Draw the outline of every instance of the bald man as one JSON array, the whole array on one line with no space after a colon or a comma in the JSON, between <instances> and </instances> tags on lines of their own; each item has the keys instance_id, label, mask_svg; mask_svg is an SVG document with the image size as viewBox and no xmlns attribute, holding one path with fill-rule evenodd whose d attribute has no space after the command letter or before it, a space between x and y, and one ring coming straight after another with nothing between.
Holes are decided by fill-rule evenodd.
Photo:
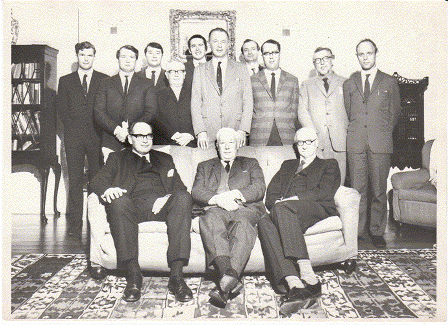
<instances>
[{"instance_id":1,"label":"bald man","mask_svg":"<svg viewBox=\"0 0 448 325\"><path fill-rule=\"evenodd\" d=\"M305 127L297 131L294 138L294 145L298 152L298 158L284 161L280 169L273 177L268 187L265 202L270 214L260 220L258 228L261 242L266 261L266 270L272 272L275 287L286 294L280 307L280 314L289 315L309 306L314 299L321 295L321 285L312 268L304 237L306 230L318 222L330 216L339 215L335 205L334 196L340 185L340 173L337 161L333 159L321 159L317 157L319 142L316 132L313 128ZM300 276L297 271L297 267L300 271Z\"/></svg>"}]
</instances>

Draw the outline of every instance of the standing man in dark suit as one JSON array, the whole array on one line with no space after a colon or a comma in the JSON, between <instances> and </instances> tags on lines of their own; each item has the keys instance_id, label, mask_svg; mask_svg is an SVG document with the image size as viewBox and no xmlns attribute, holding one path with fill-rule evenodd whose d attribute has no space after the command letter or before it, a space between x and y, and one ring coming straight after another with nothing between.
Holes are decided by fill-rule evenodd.
<instances>
[{"instance_id":1,"label":"standing man in dark suit","mask_svg":"<svg viewBox=\"0 0 448 325\"><path fill-rule=\"evenodd\" d=\"M369 232L374 246L381 248L385 247L386 243L383 237L387 221L387 180L390 168L390 160L393 149L392 133L399 117L401 107L399 89L396 79L378 70L376 66L376 55L378 51L375 43L369 39L363 39L356 47L357 57L362 70L353 74L343 85L344 101L349 121L347 137L347 149L351 186L361 194L358 235L361 240L365 240ZM372 196L370 200L370 222L368 222L368 198L369 178Z\"/></svg>"},{"instance_id":2,"label":"standing man in dark suit","mask_svg":"<svg viewBox=\"0 0 448 325\"><path fill-rule=\"evenodd\" d=\"M182 267L188 264L191 244L190 240L191 210L192 200L176 169L171 156L164 153L152 150L152 127L145 121L137 120L129 128L128 140L132 147L118 152L111 153L105 165L97 174L92 182L93 191L99 196L105 205L112 235L117 254L117 267L127 271L127 283L123 296L124 300L130 302L139 300L141 295L142 275L138 261L138 224L145 221L165 221L167 225L168 238L169 244L167 254L167 259L170 270L170 276L168 288L178 301L187 301L192 299L192 293L183 279Z\"/></svg>"},{"instance_id":3,"label":"standing man in dark suit","mask_svg":"<svg viewBox=\"0 0 448 325\"><path fill-rule=\"evenodd\" d=\"M100 167L101 161L100 130L94 121L93 113L94 101L101 80L109 76L92 69L96 52L95 48L89 41L75 44L75 50L78 62L78 70L60 78L58 87L57 108L59 116L64 126L64 139L69 179L69 211L67 215L68 235L80 237L82 226L84 169L85 155L88 160L89 181L91 181Z\"/></svg>"},{"instance_id":4,"label":"standing man in dark suit","mask_svg":"<svg viewBox=\"0 0 448 325\"><path fill-rule=\"evenodd\" d=\"M304 235L307 229L322 220L330 216L338 215L334 199L335 194L340 185L340 173L337 161L333 159L321 159L317 157L318 145L319 140L314 129L306 127L297 131L294 140L299 154L298 159L284 161L279 170L272 179L268 187L265 200L267 209L270 210L270 215L260 220L258 229L268 272L272 272L274 284L280 291L287 292L280 307L280 313L286 315L294 313L303 308L307 308L312 300L321 295L321 285L311 266Z\"/></svg>"},{"instance_id":5,"label":"standing man in dark suit","mask_svg":"<svg viewBox=\"0 0 448 325\"><path fill-rule=\"evenodd\" d=\"M158 90L157 95L157 112L154 121L154 144L159 145L175 145L196 147L196 139L195 141L191 117L191 85L185 83L185 66L180 60L171 60L167 66L166 76L169 82L169 87Z\"/></svg>"},{"instance_id":6,"label":"standing man in dark suit","mask_svg":"<svg viewBox=\"0 0 448 325\"><path fill-rule=\"evenodd\" d=\"M137 118L150 122L156 111L156 94L154 89L149 80L134 73L137 59L138 59L138 50L134 47L130 45L125 45L120 48L116 54L119 66L119 73L109 78L102 80L96 98L94 111L96 119L103 130L102 139L103 154L106 161L108 154L112 151L118 151L125 147L125 143L128 133L128 126L134 122Z\"/></svg>"},{"instance_id":7,"label":"standing man in dark suit","mask_svg":"<svg viewBox=\"0 0 448 325\"><path fill-rule=\"evenodd\" d=\"M258 43L251 39L246 39L243 43L241 48L241 52L244 58L245 64L249 72L250 77L251 76L255 74L264 69L264 67L260 65L258 61L258 57L260 49Z\"/></svg>"},{"instance_id":8,"label":"standing man in dark suit","mask_svg":"<svg viewBox=\"0 0 448 325\"><path fill-rule=\"evenodd\" d=\"M268 39L261 47L264 62L266 68L251 77L251 81L253 94L254 109L249 140L250 146L274 146L289 145L293 144L295 132L298 128L298 119L297 115L299 98L299 87L297 78L279 67L280 61L280 45L276 40Z\"/></svg>"},{"instance_id":9,"label":"standing man in dark suit","mask_svg":"<svg viewBox=\"0 0 448 325\"><path fill-rule=\"evenodd\" d=\"M187 58L187 62L185 64L186 75L185 78L185 82L191 86L193 79L194 70L199 64L204 63L210 60L211 56L207 58L206 52L208 48L207 47L207 43L206 38L199 34L195 34L189 38L188 43L188 48L191 55L191 59Z\"/></svg>"},{"instance_id":10,"label":"standing man in dark suit","mask_svg":"<svg viewBox=\"0 0 448 325\"><path fill-rule=\"evenodd\" d=\"M237 156L238 132L231 128L222 128L216 133L218 157L198 164L196 177L192 189L192 196L200 205L205 206L206 213L199 221L201 237L205 248L207 265L213 265L219 272L219 287L210 292L211 302L219 307L225 308L228 297L238 293L242 288L240 277L250 256L257 234L256 226L259 220L266 212L263 202L264 193L266 189L263 172L256 159Z\"/></svg>"},{"instance_id":11,"label":"standing man in dark suit","mask_svg":"<svg viewBox=\"0 0 448 325\"><path fill-rule=\"evenodd\" d=\"M165 70L161 66L163 55L163 47L158 43L154 42L150 42L146 47L144 51L146 59L148 66L141 70L138 74L143 77L150 79L151 83L157 90L168 87L168 82L165 75Z\"/></svg>"}]
</instances>

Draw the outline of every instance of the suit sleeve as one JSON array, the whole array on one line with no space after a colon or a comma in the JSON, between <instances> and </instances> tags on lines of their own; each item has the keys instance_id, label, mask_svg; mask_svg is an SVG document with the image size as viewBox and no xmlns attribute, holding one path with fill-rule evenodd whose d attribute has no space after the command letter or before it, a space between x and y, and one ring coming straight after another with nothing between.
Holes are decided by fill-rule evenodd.
<instances>
[{"instance_id":1,"label":"suit sleeve","mask_svg":"<svg viewBox=\"0 0 448 325\"><path fill-rule=\"evenodd\" d=\"M168 163L170 167L170 169L173 169L174 170L172 188L172 193L174 193L178 191L186 190L187 189L185 185L181 179L176 168L172 157L170 155Z\"/></svg>"},{"instance_id":2,"label":"suit sleeve","mask_svg":"<svg viewBox=\"0 0 448 325\"><path fill-rule=\"evenodd\" d=\"M210 200L216 193L216 192L210 190L207 186L207 178L206 171L204 163L198 163L197 170L191 193L194 200L199 203L203 205L207 205Z\"/></svg>"},{"instance_id":3,"label":"suit sleeve","mask_svg":"<svg viewBox=\"0 0 448 325\"><path fill-rule=\"evenodd\" d=\"M334 196L340 185L341 179L339 167L337 161L334 159L325 160L325 167L323 171L322 176L317 186L311 189L303 190L297 190L295 193L300 200L310 200L315 202L324 201L329 201L335 198Z\"/></svg>"},{"instance_id":4,"label":"suit sleeve","mask_svg":"<svg viewBox=\"0 0 448 325\"><path fill-rule=\"evenodd\" d=\"M265 204L267 209L270 210L272 209L277 199L281 198L281 191L283 186L282 182L282 178L281 176L285 167L285 163L282 163L282 164L279 171L274 175L269 184L267 189L266 196Z\"/></svg>"},{"instance_id":5,"label":"suit sleeve","mask_svg":"<svg viewBox=\"0 0 448 325\"><path fill-rule=\"evenodd\" d=\"M150 85L148 80L148 87L146 87L145 92L144 105L143 110L143 114L142 119L149 122L153 119L156 114L157 110L157 101L156 92L154 88Z\"/></svg>"},{"instance_id":6,"label":"suit sleeve","mask_svg":"<svg viewBox=\"0 0 448 325\"><path fill-rule=\"evenodd\" d=\"M107 86L106 79L102 79L98 91L95 98L94 115L96 120L101 127L109 133L113 135L115 128L119 125L108 115L107 110L108 101L107 94Z\"/></svg>"},{"instance_id":7,"label":"suit sleeve","mask_svg":"<svg viewBox=\"0 0 448 325\"><path fill-rule=\"evenodd\" d=\"M309 107L308 88L306 83L304 82L301 86L299 92L298 118L300 123L302 127L314 127L311 116L309 111Z\"/></svg>"},{"instance_id":8,"label":"suit sleeve","mask_svg":"<svg viewBox=\"0 0 448 325\"><path fill-rule=\"evenodd\" d=\"M240 66L240 75L242 79L243 85L243 99L242 116L239 128L239 130L245 131L246 133L250 133L252 119L253 111L253 95L251 82L249 74L247 70L244 66Z\"/></svg>"},{"instance_id":9,"label":"suit sleeve","mask_svg":"<svg viewBox=\"0 0 448 325\"><path fill-rule=\"evenodd\" d=\"M393 116L393 126L395 126L398 122L401 110L401 100L399 88L398 84L395 78L392 79L391 90L391 103L390 101L391 108L390 106Z\"/></svg>"},{"instance_id":10,"label":"suit sleeve","mask_svg":"<svg viewBox=\"0 0 448 325\"><path fill-rule=\"evenodd\" d=\"M92 180L90 185L94 193L101 197L107 189L113 187L113 181L118 173L119 163L118 159L114 153L111 153L108 158L105 165L98 171Z\"/></svg>"},{"instance_id":11,"label":"suit sleeve","mask_svg":"<svg viewBox=\"0 0 448 325\"><path fill-rule=\"evenodd\" d=\"M58 88L57 99L56 104L57 102L57 112L64 126L65 126L69 125L71 121L69 111L69 104L68 89L67 84L64 79L65 78L60 78Z\"/></svg>"},{"instance_id":12,"label":"suit sleeve","mask_svg":"<svg viewBox=\"0 0 448 325\"><path fill-rule=\"evenodd\" d=\"M343 89L344 103L347 115L349 122L351 119L351 104L350 91L350 87L349 82L350 84L350 78L343 83Z\"/></svg>"},{"instance_id":13,"label":"suit sleeve","mask_svg":"<svg viewBox=\"0 0 448 325\"><path fill-rule=\"evenodd\" d=\"M258 161L254 159L251 159L250 172L250 185L243 188L238 189L246 200L246 203L250 203L260 201L264 198L264 193L265 195L266 188L263 171L259 165Z\"/></svg>"},{"instance_id":14,"label":"suit sleeve","mask_svg":"<svg viewBox=\"0 0 448 325\"><path fill-rule=\"evenodd\" d=\"M203 96L201 68L200 65L194 69L192 88L191 99L191 108L192 122L195 135L197 136L200 132L207 131L205 124L202 117L201 110L203 103Z\"/></svg>"},{"instance_id":15,"label":"suit sleeve","mask_svg":"<svg viewBox=\"0 0 448 325\"><path fill-rule=\"evenodd\" d=\"M157 95L157 110L155 115L153 119L153 122L158 129L169 139L175 134L177 130L173 127L165 115L168 98L163 91L158 91L156 97Z\"/></svg>"}]
</instances>

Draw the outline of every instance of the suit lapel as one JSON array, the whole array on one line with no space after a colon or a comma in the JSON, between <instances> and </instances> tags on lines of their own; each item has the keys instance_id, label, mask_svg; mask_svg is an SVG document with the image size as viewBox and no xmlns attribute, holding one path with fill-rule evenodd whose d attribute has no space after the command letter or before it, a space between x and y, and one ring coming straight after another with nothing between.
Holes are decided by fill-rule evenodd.
<instances>
[{"instance_id":1,"label":"suit lapel","mask_svg":"<svg viewBox=\"0 0 448 325\"><path fill-rule=\"evenodd\" d=\"M140 76L135 73L134 73L130 83L129 84L128 91L128 95L132 93L138 85Z\"/></svg>"},{"instance_id":2,"label":"suit lapel","mask_svg":"<svg viewBox=\"0 0 448 325\"><path fill-rule=\"evenodd\" d=\"M233 60L229 59L227 61L227 67L225 73L225 78L223 86L223 93L227 87L228 88L231 83L235 80L235 76L236 68L234 63Z\"/></svg>"},{"instance_id":3,"label":"suit lapel","mask_svg":"<svg viewBox=\"0 0 448 325\"><path fill-rule=\"evenodd\" d=\"M84 96L82 85L80 80L79 75L77 71L76 71L72 73L72 81L74 85L76 90L83 96Z\"/></svg>"},{"instance_id":4,"label":"suit lapel","mask_svg":"<svg viewBox=\"0 0 448 325\"><path fill-rule=\"evenodd\" d=\"M327 97L331 95L336 89L338 85L337 79L334 73L333 73L329 79L330 80L329 89Z\"/></svg>"},{"instance_id":5,"label":"suit lapel","mask_svg":"<svg viewBox=\"0 0 448 325\"><path fill-rule=\"evenodd\" d=\"M157 81L156 86L158 88L162 86L165 86L165 70L163 69L161 69L161 71L159 75L159 77Z\"/></svg>"},{"instance_id":6,"label":"suit lapel","mask_svg":"<svg viewBox=\"0 0 448 325\"><path fill-rule=\"evenodd\" d=\"M211 60L206 63L205 64L206 74L210 81L213 86L218 94L219 94L219 89L217 84L216 77L214 71L212 60Z\"/></svg>"},{"instance_id":7,"label":"suit lapel","mask_svg":"<svg viewBox=\"0 0 448 325\"><path fill-rule=\"evenodd\" d=\"M326 97L327 97L327 93L324 87L324 85L322 79L319 77L315 77L315 84L316 86L322 94Z\"/></svg>"},{"instance_id":8,"label":"suit lapel","mask_svg":"<svg viewBox=\"0 0 448 325\"><path fill-rule=\"evenodd\" d=\"M96 92L97 88L99 84L100 78L98 73L94 70L92 74L92 76L88 90L87 98L88 97L92 97ZM82 89L82 86L81 87Z\"/></svg>"},{"instance_id":9,"label":"suit lapel","mask_svg":"<svg viewBox=\"0 0 448 325\"><path fill-rule=\"evenodd\" d=\"M265 75L264 71L260 71L258 74L258 78L260 82L263 86L266 91L269 95L272 100L274 100L273 99L269 86L268 82Z\"/></svg>"},{"instance_id":10,"label":"suit lapel","mask_svg":"<svg viewBox=\"0 0 448 325\"><path fill-rule=\"evenodd\" d=\"M371 91L370 93L371 95L373 91L378 88L379 83L380 84L384 77L383 73L379 70L378 70L376 74L375 78L371 87Z\"/></svg>"},{"instance_id":11,"label":"suit lapel","mask_svg":"<svg viewBox=\"0 0 448 325\"><path fill-rule=\"evenodd\" d=\"M229 173L229 180L235 175L236 175L240 172L242 168L240 159L238 158L240 157L237 157L235 158Z\"/></svg>"},{"instance_id":12,"label":"suit lapel","mask_svg":"<svg viewBox=\"0 0 448 325\"><path fill-rule=\"evenodd\" d=\"M295 171L296 171L300 162L299 158L298 160L297 158L292 164L291 168L285 172L282 176L282 178L288 178L284 181L282 180L281 184L286 184L286 186L284 186L281 192L283 197L288 192L292 182L295 175Z\"/></svg>"},{"instance_id":13,"label":"suit lapel","mask_svg":"<svg viewBox=\"0 0 448 325\"><path fill-rule=\"evenodd\" d=\"M112 81L112 82L119 92L122 97L124 97L124 93L123 88L119 74L117 74L111 77Z\"/></svg>"},{"instance_id":14,"label":"suit lapel","mask_svg":"<svg viewBox=\"0 0 448 325\"><path fill-rule=\"evenodd\" d=\"M276 95L278 94L285 83L286 81L286 73L282 70L281 69L279 84L278 82L278 87L276 87Z\"/></svg>"},{"instance_id":15,"label":"suit lapel","mask_svg":"<svg viewBox=\"0 0 448 325\"><path fill-rule=\"evenodd\" d=\"M359 72L357 72L354 77L356 86L362 98L364 98L362 83L361 73Z\"/></svg>"},{"instance_id":16,"label":"suit lapel","mask_svg":"<svg viewBox=\"0 0 448 325\"><path fill-rule=\"evenodd\" d=\"M213 163L212 170L212 172L216 179L218 185L218 187L220 182L221 176L221 168L222 166L220 161L219 158L216 158Z\"/></svg>"}]
</instances>

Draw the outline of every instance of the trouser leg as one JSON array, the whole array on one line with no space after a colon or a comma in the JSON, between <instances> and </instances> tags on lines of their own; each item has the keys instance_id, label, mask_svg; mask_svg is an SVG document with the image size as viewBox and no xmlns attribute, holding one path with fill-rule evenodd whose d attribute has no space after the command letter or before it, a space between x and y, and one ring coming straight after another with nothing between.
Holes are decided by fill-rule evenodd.
<instances>
[{"instance_id":1,"label":"trouser leg","mask_svg":"<svg viewBox=\"0 0 448 325\"><path fill-rule=\"evenodd\" d=\"M367 152L357 154L353 153L348 153L349 170L350 174L351 186L358 191L361 197L360 201L359 210L358 236L362 236L366 234L367 230L366 226L367 224L367 198L368 182L369 178L368 171Z\"/></svg>"},{"instance_id":2,"label":"trouser leg","mask_svg":"<svg viewBox=\"0 0 448 325\"><path fill-rule=\"evenodd\" d=\"M102 162L101 147L99 142L96 143L87 138L88 143L86 143L86 152L88 163L89 168L88 169L88 174L89 180L90 182L102 166ZM90 193L90 188L89 191Z\"/></svg>"}]
</instances>

